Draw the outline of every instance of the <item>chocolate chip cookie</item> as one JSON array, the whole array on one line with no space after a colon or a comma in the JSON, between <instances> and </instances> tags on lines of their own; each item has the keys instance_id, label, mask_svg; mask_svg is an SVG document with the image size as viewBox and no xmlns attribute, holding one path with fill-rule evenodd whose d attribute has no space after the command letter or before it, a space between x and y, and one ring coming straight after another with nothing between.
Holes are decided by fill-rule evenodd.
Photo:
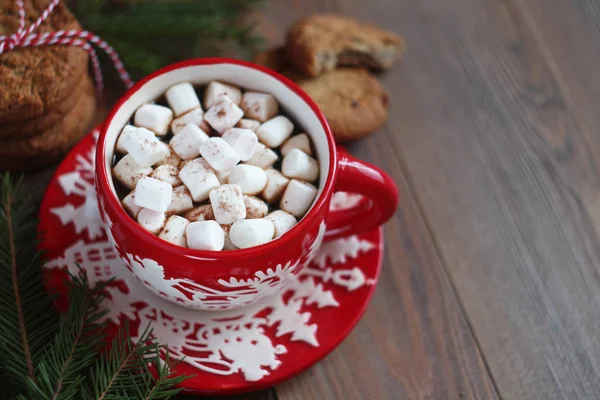
<instances>
[{"instance_id":1,"label":"chocolate chip cookie","mask_svg":"<svg viewBox=\"0 0 600 400\"><path fill-rule=\"evenodd\" d=\"M388 114L388 100L384 89L377 79L364 69L343 68L323 73L316 77L306 77L299 73L285 57L285 51L282 47L258 54L255 61L284 75L296 82L317 104L325 116L338 142L360 139L373 133L386 122Z\"/></svg>"},{"instance_id":2,"label":"chocolate chip cookie","mask_svg":"<svg viewBox=\"0 0 600 400\"><path fill-rule=\"evenodd\" d=\"M300 20L292 26L288 33L286 46L288 57L299 70L310 76L316 76L324 72L331 71L338 67L350 66L377 69L388 69L393 63L404 51L405 45L402 37L369 24L362 23L354 19L335 15L321 14L307 17Z\"/></svg>"}]
</instances>

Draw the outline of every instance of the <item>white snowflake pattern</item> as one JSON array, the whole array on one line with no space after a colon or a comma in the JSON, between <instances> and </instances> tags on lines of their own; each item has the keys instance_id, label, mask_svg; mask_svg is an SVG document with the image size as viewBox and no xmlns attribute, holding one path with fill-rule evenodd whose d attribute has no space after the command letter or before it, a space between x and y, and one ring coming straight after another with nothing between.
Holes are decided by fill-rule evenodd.
<instances>
[{"instance_id":1,"label":"white snowflake pattern","mask_svg":"<svg viewBox=\"0 0 600 400\"><path fill-rule=\"evenodd\" d=\"M98 239L87 226L88 240L80 239L67 248L62 255L47 262L45 269L67 269L74 272L76 262L87 271L91 284L114 276L119 285L109 287L109 295L104 304L110 311L106 318L117 325L126 319L139 322L139 329L133 333L133 340L150 322L155 336L160 343L168 343L170 355L202 371L220 375L240 374L248 381L258 381L279 367L281 363L278 356L287 352L287 347L276 340L286 337L290 342L302 342L315 347L319 346L318 323L311 322L313 313L321 309L341 306L331 289L339 286L349 291L356 290L370 283L359 266L341 270L338 265L376 248L376 244L354 237L335 240L319 246L326 230L323 224L311 246L308 259L301 262L308 264L313 257L319 268L307 264L298 276L293 273L301 261L258 272L254 278L245 280L227 279L219 282L224 290L219 291L182 279L165 279L163 268L154 261L129 255L121 260L112 245L109 228L106 239ZM266 295L261 301L239 308L216 312L198 310L188 307L181 307L159 296L148 295L149 285L159 287L163 293L175 301L191 295L193 301L215 301L214 305L217 309L222 302L246 304L257 291ZM86 173L85 180L89 180L89 168L93 168L93 163L86 163L78 158L78 179L72 174L66 181L77 183L69 187L80 188L81 177ZM65 225L73 221L63 214L52 211ZM270 338L265 332L265 328L275 328L275 338ZM141 281L124 267L123 262L128 262ZM289 286L275 295L269 295L278 291L283 281ZM85 228L79 230L74 222L73 227L78 234ZM110 226L110 221L104 213L105 222Z\"/></svg>"}]
</instances>

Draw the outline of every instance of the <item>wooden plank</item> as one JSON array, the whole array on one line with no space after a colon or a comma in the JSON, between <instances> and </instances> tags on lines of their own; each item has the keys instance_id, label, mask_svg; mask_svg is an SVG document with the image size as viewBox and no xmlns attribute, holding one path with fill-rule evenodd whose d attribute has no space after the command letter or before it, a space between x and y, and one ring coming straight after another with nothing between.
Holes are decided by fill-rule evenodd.
<instances>
[{"instance_id":1,"label":"wooden plank","mask_svg":"<svg viewBox=\"0 0 600 400\"><path fill-rule=\"evenodd\" d=\"M399 186L402 198L397 215L386 226L386 244L383 270L373 299L364 317L348 338L330 356L307 372L277 387L278 400L341 399L493 399L497 397L492 383L468 326L442 267L439 257L398 163L390 138L397 132L386 130L372 139L366 140L350 147L351 152L361 158L375 162L391 174Z\"/></svg>"},{"instance_id":2,"label":"wooden plank","mask_svg":"<svg viewBox=\"0 0 600 400\"><path fill-rule=\"evenodd\" d=\"M575 0L566 2L554 0L521 0L515 3L531 27L534 36L550 68L557 78L557 83L562 93L566 105L576 118L581 128L581 140L588 160L598 160L600 156L600 137L597 130L600 125L600 114L597 106L600 102L600 3L594 0ZM592 218L596 231L600 231L600 195L598 191L598 177L596 174L593 185L586 181L577 180L577 184L580 189L580 199Z\"/></svg>"},{"instance_id":3,"label":"wooden plank","mask_svg":"<svg viewBox=\"0 0 600 400\"><path fill-rule=\"evenodd\" d=\"M510 399L596 399L600 390L600 341L597 334L600 327L600 247L592 219L598 199L598 138L591 142L542 54L532 33L513 4L506 1L458 0L450 2L438 0L344 3L343 11L397 29L406 36L409 51L399 72L386 76L392 112L388 126L395 128L391 146L409 173L410 184L422 206L451 279L463 305L502 398ZM557 14L556 23L546 27L551 30L561 22ZM595 205L584 200L594 198Z\"/></svg>"},{"instance_id":4,"label":"wooden plank","mask_svg":"<svg viewBox=\"0 0 600 400\"><path fill-rule=\"evenodd\" d=\"M600 122L600 114L596 111L600 100L600 4L597 0L572 0L567 2L558 0L519 0L514 2L531 27L534 36L551 69L557 77L557 81L566 102L582 126L582 134L590 144L590 155L596 159L600 156L600 136L596 133Z\"/></svg>"},{"instance_id":5,"label":"wooden plank","mask_svg":"<svg viewBox=\"0 0 600 400\"><path fill-rule=\"evenodd\" d=\"M383 272L375 295L364 318L345 342L326 359L300 376L278 386L276 392L279 400L314 399L465 399L485 399L496 398L496 394L465 319L442 267L439 257L412 195L390 140L398 132L390 126L386 131L352 146L352 153L366 160L371 160L392 174L402 193L401 206L396 216L386 227L386 248ZM333 4L305 1L270 2L261 18L261 29L272 43L278 44L284 42L284 32L291 23L300 16L315 11L333 10ZM398 84L392 90L404 90ZM392 74L401 74L401 67Z\"/></svg>"}]
</instances>

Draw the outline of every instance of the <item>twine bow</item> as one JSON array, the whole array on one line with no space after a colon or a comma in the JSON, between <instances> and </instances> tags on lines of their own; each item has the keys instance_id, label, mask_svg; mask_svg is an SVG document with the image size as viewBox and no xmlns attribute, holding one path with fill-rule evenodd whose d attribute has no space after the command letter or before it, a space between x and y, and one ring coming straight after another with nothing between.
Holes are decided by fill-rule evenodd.
<instances>
[{"instance_id":1,"label":"twine bow","mask_svg":"<svg viewBox=\"0 0 600 400\"><path fill-rule=\"evenodd\" d=\"M0 55L18 48L51 45L70 45L80 47L86 50L89 54L94 72L96 87L99 97L103 90L103 80L100 65L97 54L92 45L95 44L100 48L109 56L122 80L128 88L132 86L133 82L115 50L106 42L96 35L88 31L82 30L60 30L55 32L39 33L33 33L48 17L61 0L52 0L48 6L34 23L26 28L25 25L25 10L23 0L16 0L19 16L19 26L18 31L10 35L0 35Z\"/></svg>"}]
</instances>

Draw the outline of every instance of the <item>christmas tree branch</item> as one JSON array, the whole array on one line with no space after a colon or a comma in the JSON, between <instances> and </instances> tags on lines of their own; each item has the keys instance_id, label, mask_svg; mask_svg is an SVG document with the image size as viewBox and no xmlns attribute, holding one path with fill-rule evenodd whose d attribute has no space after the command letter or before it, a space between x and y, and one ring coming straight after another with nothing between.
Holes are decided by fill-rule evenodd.
<instances>
[{"instance_id":1,"label":"christmas tree branch","mask_svg":"<svg viewBox=\"0 0 600 400\"><path fill-rule=\"evenodd\" d=\"M34 367L44 354L44 349L54 336L56 316L51 304L52 298L45 291L39 268L39 254L37 247L35 219L31 218L32 210L31 204L21 189L21 182L17 181L13 186L9 175L5 174L0 179L0 283L0 310L0 347L3 351L3 357L0 357L0 366L8 386L20 390L25 390L28 386L28 382L36 380Z\"/></svg>"},{"instance_id":2,"label":"christmas tree branch","mask_svg":"<svg viewBox=\"0 0 600 400\"><path fill-rule=\"evenodd\" d=\"M95 399L104 400L124 398L124 394L136 388L143 388L133 397L138 398L164 398L178 391L172 391L171 387L181 382L186 377L169 378L173 365L168 359L168 351L164 367L157 366L161 363L159 355L162 347L152 337L152 331L148 325L133 345L129 338L129 326L127 322L119 331L112 343L110 353L98 360L92 378L95 388ZM147 364L155 365L158 375L156 379L148 380L149 372ZM142 370L148 372L142 374Z\"/></svg>"},{"instance_id":3,"label":"christmas tree branch","mask_svg":"<svg viewBox=\"0 0 600 400\"><path fill-rule=\"evenodd\" d=\"M0 398L36 400L80 400L149 399L166 399L180 390L173 387L184 380L184 376L172 377L172 366L167 351L156 342L148 326L133 343L126 323L113 339L110 352L103 352L107 311L102 305L107 298L106 288L111 282L102 282L91 286L84 269L65 283L68 294L68 311L58 317L52 306L53 297L46 290L42 276L36 229L37 219L32 217L32 207L19 181L13 184L7 173L0 177L0 311L0 352ZM159 356L165 354L164 362ZM148 364L155 366L152 371Z\"/></svg>"},{"instance_id":4,"label":"christmas tree branch","mask_svg":"<svg viewBox=\"0 0 600 400\"><path fill-rule=\"evenodd\" d=\"M254 26L248 19L248 13L264 0L78 0L70 2L73 11L85 29L92 31L107 40L119 53L125 65L134 78L145 75L170 63L196 57L221 55L232 51L249 56L257 49L260 39L254 32Z\"/></svg>"},{"instance_id":5,"label":"christmas tree branch","mask_svg":"<svg viewBox=\"0 0 600 400\"><path fill-rule=\"evenodd\" d=\"M42 375L46 378L40 384L30 383L30 387L45 398L54 400L72 398L78 391L87 374L87 369L96 361L97 353L104 338L102 318L108 313L99 306L105 298L105 288L109 282L101 282L90 288L86 274L82 271L78 276L72 276L69 284L69 308L67 312L61 315L58 334L36 369L37 375Z\"/></svg>"},{"instance_id":6,"label":"christmas tree branch","mask_svg":"<svg viewBox=\"0 0 600 400\"><path fill-rule=\"evenodd\" d=\"M34 368L30 349L22 306L20 291L18 280L17 263L16 250L13 226L12 209L13 196L12 195L12 187L9 183L7 186L6 195L3 199L3 207L6 217L7 228L10 259L11 275L11 280L12 284L18 323L25 360L27 366L28 376L35 381Z\"/></svg>"}]
</instances>

